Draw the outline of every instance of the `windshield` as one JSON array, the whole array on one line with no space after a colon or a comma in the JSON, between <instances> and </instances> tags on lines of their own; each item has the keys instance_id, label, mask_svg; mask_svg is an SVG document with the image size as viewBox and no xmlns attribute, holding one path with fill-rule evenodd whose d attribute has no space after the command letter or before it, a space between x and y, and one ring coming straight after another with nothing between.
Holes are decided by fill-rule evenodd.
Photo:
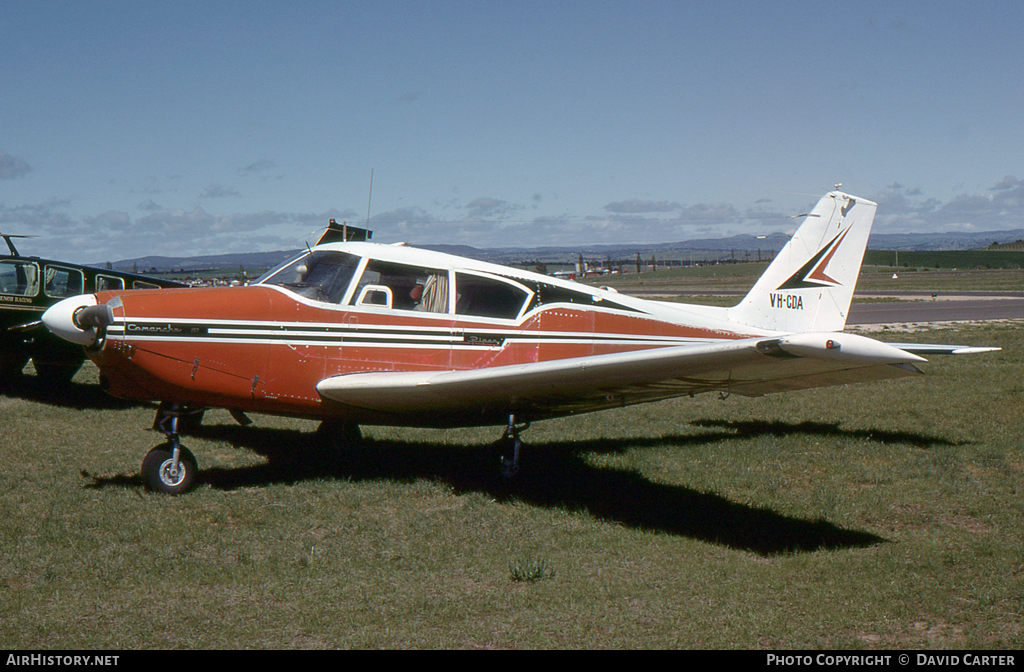
<instances>
[{"instance_id":1,"label":"windshield","mask_svg":"<svg viewBox=\"0 0 1024 672\"><path fill-rule=\"evenodd\" d=\"M307 298L326 302L339 303L344 296L360 258L347 253L334 251L317 251L305 254L266 274L256 284L281 286Z\"/></svg>"}]
</instances>

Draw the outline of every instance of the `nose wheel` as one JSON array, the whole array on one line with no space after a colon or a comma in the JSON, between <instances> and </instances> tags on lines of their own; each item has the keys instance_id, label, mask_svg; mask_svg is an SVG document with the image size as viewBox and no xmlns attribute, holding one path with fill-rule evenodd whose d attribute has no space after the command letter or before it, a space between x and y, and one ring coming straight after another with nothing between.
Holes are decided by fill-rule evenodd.
<instances>
[{"instance_id":1,"label":"nose wheel","mask_svg":"<svg viewBox=\"0 0 1024 672\"><path fill-rule=\"evenodd\" d=\"M194 455L180 443L179 426L182 410L178 404L162 404L155 419L154 428L164 433L168 441L152 449L143 460L141 471L146 486L153 491L174 495L182 494L190 490L193 485L198 468Z\"/></svg>"},{"instance_id":2,"label":"nose wheel","mask_svg":"<svg viewBox=\"0 0 1024 672\"><path fill-rule=\"evenodd\" d=\"M194 456L189 450L179 444L175 446L171 441L151 449L142 462L142 476L147 487L154 491L173 495L182 494L190 490L193 485L197 469L197 464Z\"/></svg>"}]
</instances>

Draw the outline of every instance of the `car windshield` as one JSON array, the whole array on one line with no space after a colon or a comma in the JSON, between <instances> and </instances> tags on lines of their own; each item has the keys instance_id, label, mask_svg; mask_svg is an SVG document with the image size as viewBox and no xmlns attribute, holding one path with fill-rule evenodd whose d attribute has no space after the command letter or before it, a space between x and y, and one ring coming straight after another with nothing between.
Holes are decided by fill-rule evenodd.
<instances>
[{"instance_id":1,"label":"car windshield","mask_svg":"<svg viewBox=\"0 0 1024 672\"><path fill-rule=\"evenodd\" d=\"M281 286L306 298L335 303L339 302L344 296L360 258L347 253L334 251L316 251L301 256L268 273L258 280L257 284Z\"/></svg>"}]
</instances>

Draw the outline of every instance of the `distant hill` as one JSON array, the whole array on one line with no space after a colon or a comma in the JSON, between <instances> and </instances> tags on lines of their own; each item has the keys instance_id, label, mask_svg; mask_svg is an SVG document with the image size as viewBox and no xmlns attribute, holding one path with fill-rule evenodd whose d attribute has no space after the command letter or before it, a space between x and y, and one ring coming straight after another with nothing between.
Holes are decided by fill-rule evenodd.
<instances>
[{"instance_id":1,"label":"distant hill","mask_svg":"<svg viewBox=\"0 0 1024 672\"><path fill-rule=\"evenodd\" d=\"M972 233L966 232L893 234L872 234L867 245L871 249L916 250L962 250L987 248L994 243L1007 243L1024 238L1024 229L995 231Z\"/></svg>"},{"instance_id":2,"label":"distant hill","mask_svg":"<svg viewBox=\"0 0 1024 672\"><path fill-rule=\"evenodd\" d=\"M298 250L284 251L241 253L187 257L150 256L113 262L112 266L116 270L130 271L136 269L140 272L165 272L182 270L189 272L224 269L237 269L241 267L248 269L265 269L273 267L298 254ZM102 267L106 264L92 264Z\"/></svg>"},{"instance_id":3,"label":"distant hill","mask_svg":"<svg viewBox=\"0 0 1024 672\"><path fill-rule=\"evenodd\" d=\"M730 256L751 258L760 252L770 257L789 240L789 235L777 232L762 237L743 235L714 239L702 239L656 244L617 244L543 247L477 248L466 245L421 245L417 247L498 263L520 262L571 263L580 255L590 258L632 259L638 252L645 260L651 256L683 258L688 255ZM261 271L278 264L299 253L293 250L184 257L150 256L113 262L113 267L118 270L149 272L232 270L243 268L249 271ZM983 249L1024 239L1024 228L1010 231L893 234L871 234L868 249L879 250L922 251Z\"/></svg>"}]
</instances>

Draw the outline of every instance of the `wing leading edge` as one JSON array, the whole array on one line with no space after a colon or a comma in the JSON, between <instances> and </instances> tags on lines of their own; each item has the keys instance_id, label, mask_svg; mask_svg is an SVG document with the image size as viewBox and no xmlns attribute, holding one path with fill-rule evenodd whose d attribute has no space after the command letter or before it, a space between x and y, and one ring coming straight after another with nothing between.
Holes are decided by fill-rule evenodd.
<instances>
[{"instance_id":1,"label":"wing leading edge","mask_svg":"<svg viewBox=\"0 0 1024 672\"><path fill-rule=\"evenodd\" d=\"M863 336L841 333L807 333L774 338L753 338L470 370L354 373L327 378L319 383L316 390L325 399L393 421L430 426L471 421L474 425L492 417L498 422L511 411L537 419L712 391L758 397L769 393L902 377L921 373L913 364L926 360L912 353ZM424 418L422 414L438 414L445 417Z\"/></svg>"}]
</instances>

